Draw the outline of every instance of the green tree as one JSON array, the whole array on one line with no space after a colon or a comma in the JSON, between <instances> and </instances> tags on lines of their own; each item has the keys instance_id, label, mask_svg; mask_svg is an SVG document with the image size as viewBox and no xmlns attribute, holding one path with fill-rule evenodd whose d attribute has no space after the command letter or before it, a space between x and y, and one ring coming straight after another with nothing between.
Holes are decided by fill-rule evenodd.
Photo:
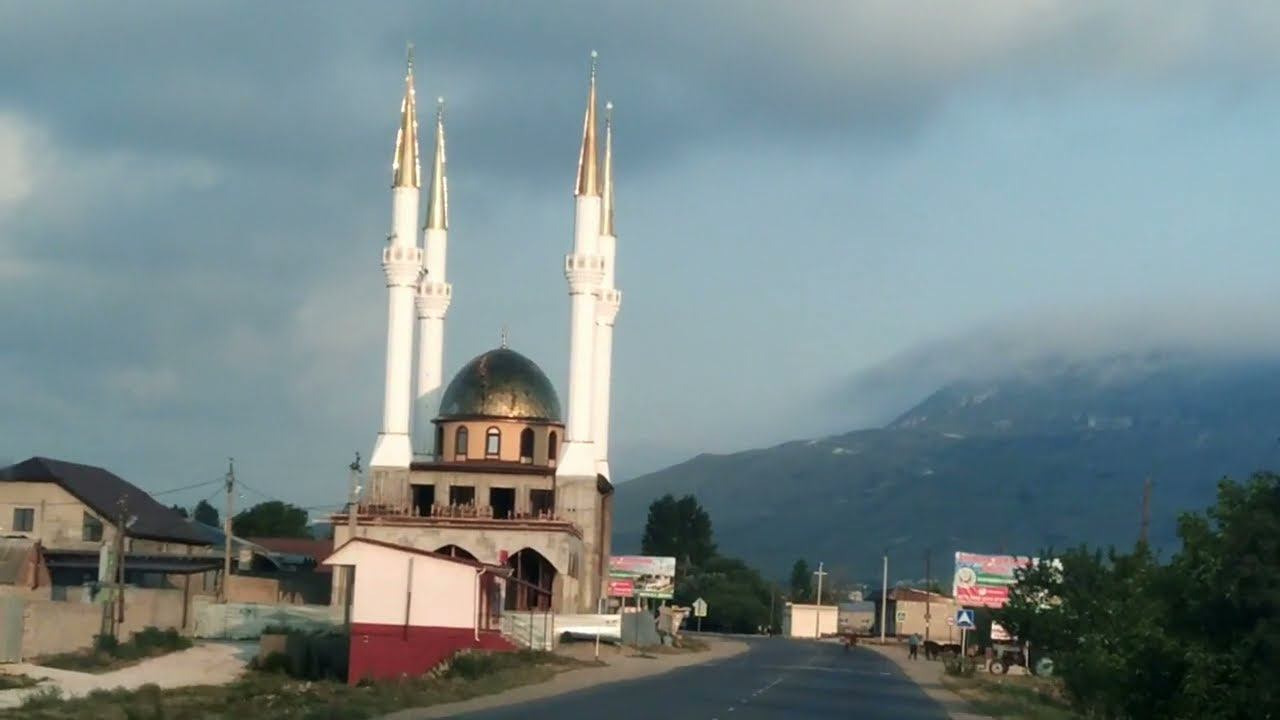
<instances>
[{"instance_id":1,"label":"green tree","mask_svg":"<svg viewBox=\"0 0 1280 720\"><path fill-rule=\"evenodd\" d=\"M307 512L290 504L277 501L268 501L256 505L234 516L232 523L233 534L242 537L310 537Z\"/></svg>"},{"instance_id":2,"label":"green tree","mask_svg":"<svg viewBox=\"0 0 1280 720\"><path fill-rule=\"evenodd\" d=\"M211 526L220 527L220 516L217 510L206 500L201 500L194 508L192 516L195 521Z\"/></svg>"},{"instance_id":3,"label":"green tree","mask_svg":"<svg viewBox=\"0 0 1280 720\"><path fill-rule=\"evenodd\" d=\"M797 559L793 565L790 576L790 597L793 602L808 602L813 596L812 583L812 575L807 562L803 559Z\"/></svg>"},{"instance_id":4,"label":"green tree","mask_svg":"<svg viewBox=\"0 0 1280 720\"><path fill-rule=\"evenodd\" d=\"M651 502L641 545L644 555L676 557L677 563L677 574L681 575L705 563L716 555L716 548L712 538L712 527L710 517L691 494L678 499L668 494Z\"/></svg>"},{"instance_id":5,"label":"green tree","mask_svg":"<svg viewBox=\"0 0 1280 720\"><path fill-rule=\"evenodd\" d=\"M184 518L189 518L189 511L185 508L179 505L174 504L169 508Z\"/></svg>"},{"instance_id":6,"label":"green tree","mask_svg":"<svg viewBox=\"0 0 1280 720\"><path fill-rule=\"evenodd\" d=\"M1205 513L1185 514L1179 521L1180 550L1164 566L1140 543L1132 553L1100 552L1081 547L1061 554L1060 569L1044 563L1019 571L1007 607L995 613L996 619L1033 645L1033 655L1050 655L1075 707L1087 716L1104 719L1160 717L1170 719L1280 717L1280 693L1273 670L1280 661L1280 476L1257 474L1248 483L1221 482L1216 504Z\"/></svg>"}]
</instances>

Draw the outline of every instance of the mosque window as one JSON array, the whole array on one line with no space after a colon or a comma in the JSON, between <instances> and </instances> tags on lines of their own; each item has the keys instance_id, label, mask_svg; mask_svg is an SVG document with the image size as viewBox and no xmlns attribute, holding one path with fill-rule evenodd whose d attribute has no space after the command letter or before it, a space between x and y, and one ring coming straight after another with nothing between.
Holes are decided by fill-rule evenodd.
<instances>
[{"instance_id":1,"label":"mosque window","mask_svg":"<svg viewBox=\"0 0 1280 720\"><path fill-rule=\"evenodd\" d=\"M468 429L464 426L459 426L456 431L455 436L455 442L454 453L455 459L462 460L467 459L468 437Z\"/></svg>"},{"instance_id":2,"label":"mosque window","mask_svg":"<svg viewBox=\"0 0 1280 720\"><path fill-rule=\"evenodd\" d=\"M500 454L500 445L501 438L499 429L495 427L490 427L486 432L485 458L497 458Z\"/></svg>"},{"instance_id":3,"label":"mosque window","mask_svg":"<svg viewBox=\"0 0 1280 720\"><path fill-rule=\"evenodd\" d=\"M548 453L548 459L549 463L553 463L556 461L558 452L558 440L556 432L552 431L549 436Z\"/></svg>"},{"instance_id":4,"label":"mosque window","mask_svg":"<svg viewBox=\"0 0 1280 720\"><path fill-rule=\"evenodd\" d=\"M534 450L534 431L530 428L525 428L520 435L520 459L522 463L532 463Z\"/></svg>"}]
</instances>

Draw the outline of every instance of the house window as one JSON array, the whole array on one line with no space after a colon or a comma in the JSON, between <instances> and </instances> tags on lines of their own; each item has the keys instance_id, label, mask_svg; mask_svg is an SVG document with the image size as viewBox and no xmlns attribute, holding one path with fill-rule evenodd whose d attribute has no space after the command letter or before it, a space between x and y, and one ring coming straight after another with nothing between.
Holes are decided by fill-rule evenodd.
<instances>
[{"instance_id":1,"label":"house window","mask_svg":"<svg viewBox=\"0 0 1280 720\"><path fill-rule=\"evenodd\" d=\"M549 434L548 455L548 462L553 463L556 461L558 452L558 440L557 435L554 431Z\"/></svg>"},{"instance_id":2,"label":"house window","mask_svg":"<svg viewBox=\"0 0 1280 720\"><path fill-rule=\"evenodd\" d=\"M12 530L16 532L32 532L34 528L34 508L15 508L13 516Z\"/></svg>"},{"instance_id":3,"label":"house window","mask_svg":"<svg viewBox=\"0 0 1280 720\"><path fill-rule=\"evenodd\" d=\"M534 448L534 431L530 428L526 428L521 432L520 439L520 461L523 463L532 463Z\"/></svg>"},{"instance_id":4,"label":"house window","mask_svg":"<svg viewBox=\"0 0 1280 720\"><path fill-rule=\"evenodd\" d=\"M455 435L455 459L460 460L467 460L468 430L464 425L457 428Z\"/></svg>"},{"instance_id":5,"label":"house window","mask_svg":"<svg viewBox=\"0 0 1280 720\"><path fill-rule=\"evenodd\" d=\"M500 454L500 442L501 438L499 429L495 427L489 427L486 433L485 458L497 458Z\"/></svg>"},{"instance_id":6,"label":"house window","mask_svg":"<svg viewBox=\"0 0 1280 720\"><path fill-rule=\"evenodd\" d=\"M89 542L98 542L102 540L103 534L103 526L101 521L96 517L85 511L83 518L82 533L82 540Z\"/></svg>"},{"instance_id":7,"label":"house window","mask_svg":"<svg viewBox=\"0 0 1280 720\"><path fill-rule=\"evenodd\" d=\"M443 427L437 426L435 432L435 442L433 450L433 454L438 460L444 456L444 431Z\"/></svg>"}]
</instances>

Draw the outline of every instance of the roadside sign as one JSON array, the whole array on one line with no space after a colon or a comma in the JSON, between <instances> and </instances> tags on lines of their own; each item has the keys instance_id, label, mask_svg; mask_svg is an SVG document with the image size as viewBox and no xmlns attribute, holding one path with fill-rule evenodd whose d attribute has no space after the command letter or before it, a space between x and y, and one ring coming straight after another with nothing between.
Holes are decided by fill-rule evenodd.
<instances>
[{"instance_id":1,"label":"roadside sign","mask_svg":"<svg viewBox=\"0 0 1280 720\"><path fill-rule=\"evenodd\" d=\"M898 611L895 616L897 622L905 622L907 618L907 613L904 611Z\"/></svg>"},{"instance_id":2,"label":"roadside sign","mask_svg":"<svg viewBox=\"0 0 1280 720\"><path fill-rule=\"evenodd\" d=\"M956 623L956 619L953 617L948 616L950 617L947 617L946 622L948 626L954 626Z\"/></svg>"},{"instance_id":3,"label":"roadside sign","mask_svg":"<svg viewBox=\"0 0 1280 720\"><path fill-rule=\"evenodd\" d=\"M706 617L708 608L708 606L704 599L700 597L695 600L692 606L694 616L698 618Z\"/></svg>"},{"instance_id":4,"label":"roadside sign","mask_svg":"<svg viewBox=\"0 0 1280 720\"><path fill-rule=\"evenodd\" d=\"M976 629L975 614L973 609L961 609L957 610L954 622L956 626L964 630L971 630Z\"/></svg>"}]
</instances>

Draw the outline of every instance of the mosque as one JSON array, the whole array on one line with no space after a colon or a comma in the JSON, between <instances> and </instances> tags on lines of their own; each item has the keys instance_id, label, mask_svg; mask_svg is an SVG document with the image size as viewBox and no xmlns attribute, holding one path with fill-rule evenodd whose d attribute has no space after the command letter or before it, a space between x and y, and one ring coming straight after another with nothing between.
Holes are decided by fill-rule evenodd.
<instances>
[{"instance_id":1,"label":"mosque","mask_svg":"<svg viewBox=\"0 0 1280 720\"><path fill-rule=\"evenodd\" d=\"M559 612L596 612L604 593L610 549L613 495L608 459L612 336L621 296L615 285L611 104L606 106L602 150L598 147L596 65L593 55L574 197L575 209L572 245L563 266L570 297L570 353L567 406L563 408L553 384L536 363L505 344L467 361L446 386L443 381L444 323L454 294L446 272L449 220L443 103L438 104L434 128L434 154L423 230L419 236L421 176L413 65L409 62L392 165L392 230L381 256L388 294L384 411L355 513L334 515L336 547L353 535L508 567L512 577L502 602L510 610L547 609ZM335 603L346 596L343 573L335 573Z\"/></svg>"}]
</instances>

